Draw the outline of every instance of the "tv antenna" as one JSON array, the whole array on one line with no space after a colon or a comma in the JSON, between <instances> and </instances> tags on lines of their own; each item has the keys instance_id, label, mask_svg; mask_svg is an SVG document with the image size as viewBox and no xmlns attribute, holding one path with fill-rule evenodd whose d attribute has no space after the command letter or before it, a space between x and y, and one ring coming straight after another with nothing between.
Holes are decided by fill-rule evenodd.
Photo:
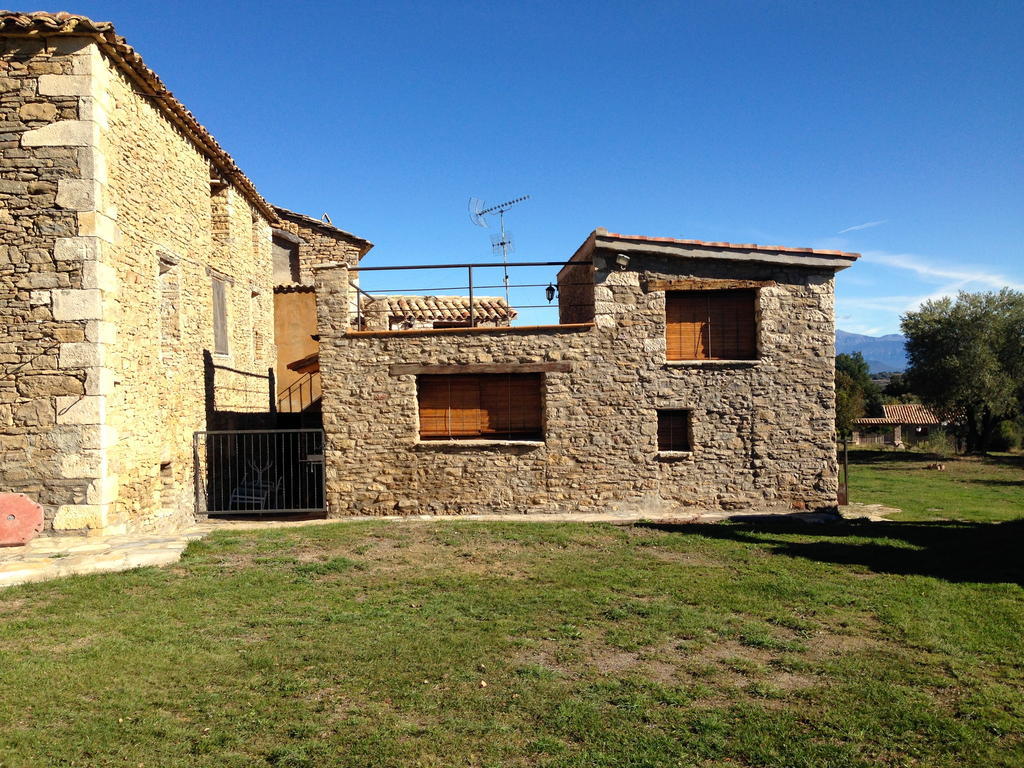
<instances>
[{"instance_id":1,"label":"tv antenna","mask_svg":"<svg viewBox=\"0 0 1024 768\"><path fill-rule=\"evenodd\" d=\"M470 197L469 204L470 219L474 224L483 228L488 228L489 224L486 217L494 213L498 213L499 223L499 231L491 236L493 252L501 251L504 270L503 282L505 293L506 305L510 305L509 290L508 256L514 249L511 233L506 232L504 225L504 214L511 207L530 198L530 194L487 207L482 200Z\"/></svg>"}]
</instances>

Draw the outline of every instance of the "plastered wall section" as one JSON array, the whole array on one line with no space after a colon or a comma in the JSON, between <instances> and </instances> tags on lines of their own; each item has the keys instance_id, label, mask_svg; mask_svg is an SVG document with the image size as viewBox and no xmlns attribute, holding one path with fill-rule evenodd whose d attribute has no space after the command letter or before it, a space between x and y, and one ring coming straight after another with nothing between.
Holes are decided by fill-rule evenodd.
<instances>
[{"instance_id":1,"label":"plastered wall section","mask_svg":"<svg viewBox=\"0 0 1024 768\"><path fill-rule=\"evenodd\" d=\"M275 327L275 337L278 343L278 359L276 372L278 393L284 393L284 400L278 405L284 410L291 410L297 406L301 393L293 391L293 406L288 403L287 394L289 387L305 377L305 374L288 369L288 364L318 352L318 342L311 337L317 333L316 306L316 298L313 290L300 290L288 291L279 289L274 295Z\"/></svg>"},{"instance_id":2,"label":"plastered wall section","mask_svg":"<svg viewBox=\"0 0 1024 768\"><path fill-rule=\"evenodd\" d=\"M53 38L30 61L59 60L61 70L38 75L35 99L66 106L20 132L18 143L40 169L51 156L65 158L49 208L30 211L40 259L49 255L48 286L28 315L41 344L55 347L35 365L52 363L46 396L28 399L40 423L53 408L52 423L46 435L27 438L38 461L32 464L27 487L45 505L51 528L62 531L107 531L178 526L191 512L193 473L191 463L192 432L204 428L212 408L267 409L267 373L274 360L269 226L231 186L211 195L209 162L88 39ZM212 381L203 354L213 348L211 269L228 281L230 355L216 360L226 373ZM15 390L27 388L21 373L13 375ZM27 105L31 89L26 85L19 96ZM3 458L4 472L10 472L11 460Z\"/></svg>"},{"instance_id":3,"label":"plastered wall section","mask_svg":"<svg viewBox=\"0 0 1024 768\"><path fill-rule=\"evenodd\" d=\"M275 296L275 321L279 353L276 371L278 393L287 393L288 388L305 376L288 369L287 364L318 351L318 343L310 337L316 334L316 294L283 290ZM356 267L360 258L360 245L345 236L320 227L310 225L299 219L292 219L284 215L277 226L301 239L298 249L300 282L312 286L315 268L325 264L339 264ZM357 283L357 273L350 273L350 279Z\"/></svg>"},{"instance_id":4,"label":"plastered wall section","mask_svg":"<svg viewBox=\"0 0 1024 768\"><path fill-rule=\"evenodd\" d=\"M491 512L632 511L649 514L682 508L784 510L829 508L836 504L837 472L834 444L833 342L833 272L826 270L635 255L628 270L595 273L595 328L582 331L408 334L373 337L348 336L343 318L348 302L343 268L318 270L324 424L327 434L327 488L330 514L455 514ZM544 374L545 441L539 445L481 445L419 441L415 375L390 375L391 364L569 363L571 370ZM665 292L645 289L647 278L684 278L771 280L758 292L759 360L732 363L670 364L665 358ZM660 407L692 410L693 449L689 454L660 455L657 448L657 411Z\"/></svg>"}]
</instances>

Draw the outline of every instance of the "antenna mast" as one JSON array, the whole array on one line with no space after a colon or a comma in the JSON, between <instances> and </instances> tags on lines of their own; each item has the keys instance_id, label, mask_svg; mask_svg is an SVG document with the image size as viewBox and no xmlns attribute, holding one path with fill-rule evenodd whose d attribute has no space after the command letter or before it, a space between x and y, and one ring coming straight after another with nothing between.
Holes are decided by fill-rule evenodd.
<instances>
[{"instance_id":1,"label":"antenna mast","mask_svg":"<svg viewBox=\"0 0 1024 768\"><path fill-rule=\"evenodd\" d=\"M474 224L486 228L488 224L485 216L496 212L499 217L499 231L497 235L492 237L492 249L501 251L504 270L503 281L505 293L506 304L510 306L508 263L508 255L514 249L510 233L506 233L504 225L504 213L514 205L529 199L531 195L526 195L491 206L485 208L483 201L472 197L469 202L470 217Z\"/></svg>"}]
</instances>

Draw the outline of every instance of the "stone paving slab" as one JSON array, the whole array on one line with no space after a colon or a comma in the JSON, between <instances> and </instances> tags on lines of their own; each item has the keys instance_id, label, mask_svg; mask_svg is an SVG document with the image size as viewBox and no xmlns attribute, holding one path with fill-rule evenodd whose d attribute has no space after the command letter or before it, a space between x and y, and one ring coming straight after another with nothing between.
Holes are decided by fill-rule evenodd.
<instances>
[{"instance_id":1,"label":"stone paving slab","mask_svg":"<svg viewBox=\"0 0 1024 768\"><path fill-rule=\"evenodd\" d=\"M790 514L746 512L741 514L718 511L650 515L627 513L557 513L532 515L494 514L435 516L426 515L354 516L328 519L270 520L237 519L205 521L175 534L117 535L92 537L46 536L37 538L22 546L0 548L0 588L30 582L43 581L67 575L122 571L140 567L168 565L177 562L189 542L200 539L217 530L254 531L373 521L399 524L420 521L560 522L600 522L618 525L631 525L640 522L663 524L713 523L728 520L745 521L797 521L810 524L840 523L846 520L881 521L898 509L876 505L853 505L841 509L841 515L814 513L794 513Z\"/></svg>"},{"instance_id":2,"label":"stone paving slab","mask_svg":"<svg viewBox=\"0 0 1024 768\"><path fill-rule=\"evenodd\" d=\"M196 526L173 535L120 535L103 537L57 536L39 537L22 546L0 548L0 588L24 583L42 581L69 575L121 571L139 567L167 565L178 561L189 542L207 535L209 530Z\"/></svg>"}]
</instances>

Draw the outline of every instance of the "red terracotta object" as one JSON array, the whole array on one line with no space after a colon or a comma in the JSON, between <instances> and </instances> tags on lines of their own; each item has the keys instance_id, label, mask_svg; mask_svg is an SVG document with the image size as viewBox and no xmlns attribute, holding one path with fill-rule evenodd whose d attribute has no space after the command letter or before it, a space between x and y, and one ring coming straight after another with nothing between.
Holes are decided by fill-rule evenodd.
<instances>
[{"instance_id":1,"label":"red terracotta object","mask_svg":"<svg viewBox=\"0 0 1024 768\"><path fill-rule=\"evenodd\" d=\"M17 546L25 544L42 532L44 523L44 516L42 507L23 494L15 493L0 493L0 547L7 546Z\"/></svg>"}]
</instances>

